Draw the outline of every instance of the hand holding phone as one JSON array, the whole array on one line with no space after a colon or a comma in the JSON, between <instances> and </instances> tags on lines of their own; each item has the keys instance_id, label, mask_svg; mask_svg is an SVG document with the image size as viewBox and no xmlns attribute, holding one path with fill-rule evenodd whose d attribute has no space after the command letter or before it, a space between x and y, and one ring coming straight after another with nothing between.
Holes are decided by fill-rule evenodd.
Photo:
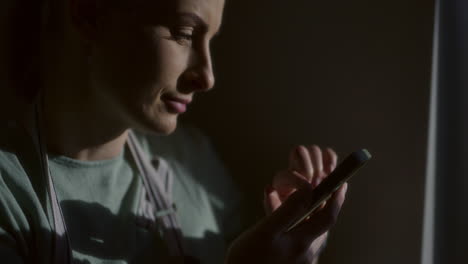
<instances>
[{"instance_id":1,"label":"hand holding phone","mask_svg":"<svg viewBox=\"0 0 468 264\"><path fill-rule=\"evenodd\" d=\"M305 220L324 202L330 198L332 194L336 191L358 171L363 166L373 157L366 149L361 149L361 150L354 152L348 156L345 160L338 165L335 170L328 175L314 190L310 202L309 208L306 213L296 218L291 225L287 228L286 233L293 229L299 225Z\"/></svg>"},{"instance_id":2,"label":"hand holding phone","mask_svg":"<svg viewBox=\"0 0 468 264\"><path fill-rule=\"evenodd\" d=\"M364 150L354 153L346 159L334 170L336 162L334 155L321 159L320 149L311 148L313 153L318 155L304 155L296 160L305 161L301 164L295 164L284 173L279 174L278 183L286 184L286 179L292 180L296 176L301 179L296 186L298 190L290 192L284 187L285 194L282 198L277 188L266 189L265 192L267 216L247 230L232 243L227 254L226 264L249 263L302 263L306 259L311 261L317 258L323 245L323 239L326 233L336 220L330 216L338 215L345 198L346 189L341 187L339 192L334 191L344 184L347 179L370 158L370 154ZM316 187L311 183L315 175L310 173L317 168L320 172L325 167L323 172L329 175ZM330 194L332 197L322 210L318 211L309 222L302 222L325 200ZM297 176L292 172L287 174L291 170L301 172Z\"/></svg>"}]
</instances>

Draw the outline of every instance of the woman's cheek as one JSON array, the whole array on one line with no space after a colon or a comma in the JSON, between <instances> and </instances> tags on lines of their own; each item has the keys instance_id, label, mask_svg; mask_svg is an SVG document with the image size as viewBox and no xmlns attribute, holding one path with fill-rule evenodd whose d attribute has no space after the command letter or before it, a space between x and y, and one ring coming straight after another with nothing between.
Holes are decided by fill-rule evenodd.
<instances>
[{"instance_id":1,"label":"woman's cheek","mask_svg":"<svg viewBox=\"0 0 468 264\"><path fill-rule=\"evenodd\" d=\"M177 43L176 41L170 40L163 40L160 45L157 57L159 58L158 63L158 67L160 70L159 75L165 77L166 85L176 86L177 82L180 77L190 66L190 49Z\"/></svg>"}]
</instances>

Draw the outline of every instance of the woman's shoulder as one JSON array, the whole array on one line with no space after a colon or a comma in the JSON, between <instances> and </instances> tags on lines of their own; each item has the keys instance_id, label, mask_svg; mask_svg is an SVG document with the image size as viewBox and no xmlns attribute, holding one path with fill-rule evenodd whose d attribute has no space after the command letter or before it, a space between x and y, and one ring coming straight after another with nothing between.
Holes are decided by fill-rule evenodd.
<instances>
[{"instance_id":1,"label":"woman's shoulder","mask_svg":"<svg viewBox=\"0 0 468 264\"><path fill-rule=\"evenodd\" d=\"M40 165L37 160L33 143L25 130L24 130L14 122L1 122L0 127L0 251L12 247L19 256L26 258L30 256L34 239L43 238L48 242L51 236L49 223L45 207L41 204L41 198L40 178L35 174L40 173ZM45 243L39 247L48 248L48 243Z\"/></svg>"},{"instance_id":2,"label":"woman's shoulder","mask_svg":"<svg viewBox=\"0 0 468 264\"><path fill-rule=\"evenodd\" d=\"M3 202L16 203L21 207L25 205L30 206L40 206L38 197L41 195L41 188L44 184L42 177L40 177L41 171L41 166L39 162L39 157L31 138L24 128L16 122L11 121L0 123L0 196Z\"/></svg>"},{"instance_id":3,"label":"woman's shoulder","mask_svg":"<svg viewBox=\"0 0 468 264\"><path fill-rule=\"evenodd\" d=\"M11 191L17 193L22 191L29 192L33 191L32 188L31 179L36 178L36 174L40 173L40 165L38 161L37 151L36 151L32 140L24 129L15 122L11 121L9 122L4 122L0 124L0 188L4 189L7 188Z\"/></svg>"},{"instance_id":4,"label":"woman's shoulder","mask_svg":"<svg viewBox=\"0 0 468 264\"><path fill-rule=\"evenodd\" d=\"M19 172L24 170L25 164L33 161L34 149L32 141L28 137L26 132L14 121L0 123L0 173L2 176L15 175Z\"/></svg>"},{"instance_id":5,"label":"woman's shoulder","mask_svg":"<svg viewBox=\"0 0 468 264\"><path fill-rule=\"evenodd\" d=\"M42 178L37 176L40 172L40 166L36 152L32 141L25 130L13 122L5 122L0 125L0 205L1 209L0 215L6 211L16 214L15 218L22 219L23 223L28 221L21 216L26 213L33 214L34 209L31 207L36 207L40 212L42 209L38 197L39 194L36 189L40 187L40 182L35 182ZM28 209L28 212L23 211Z\"/></svg>"}]
</instances>

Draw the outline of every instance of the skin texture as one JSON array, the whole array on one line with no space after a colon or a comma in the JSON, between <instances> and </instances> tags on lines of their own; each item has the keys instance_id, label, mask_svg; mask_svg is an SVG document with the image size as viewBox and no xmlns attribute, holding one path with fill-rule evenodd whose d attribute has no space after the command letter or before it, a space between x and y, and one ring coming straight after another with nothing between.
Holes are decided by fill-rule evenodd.
<instances>
[{"instance_id":1,"label":"skin texture","mask_svg":"<svg viewBox=\"0 0 468 264\"><path fill-rule=\"evenodd\" d=\"M179 114L169 102L175 98L191 101L196 93L209 91L215 86L210 51L210 42L220 29L224 4L224 0L121 0L117 1L101 0L56 0L55 13L50 18L43 42L41 66L42 86L42 107L48 151L80 160L100 160L113 158L122 152L130 127L156 134L170 134L176 127ZM300 146L291 152L289 168L278 173L265 194L265 207L267 216L237 239L230 247L226 263L315 263L327 236L327 232L335 222L345 197L346 185L336 192L329 201L304 224L291 232L283 233L295 216L303 213L315 186L335 168L337 157L332 149L323 151L316 146L304 147Z\"/></svg>"},{"instance_id":2,"label":"skin texture","mask_svg":"<svg viewBox=\"0 0 468 264\"><path fill-rule=\"evenodd\" d=\"M108 159L117 156L123 148L130 127L158 134L170 134L176 127L179 113L173 111L165 101L173 97L192 102L195 93L208 91L214 87L214 81L210 50L210 41L218 31L221 23L224 3L219 0L175 0L153 1L147 0L110 2L101 0L70 0L68 5L61 7L65 13L62 32L58 34L55 29L50 31L44 47L44 53L47 60L43 61L45 91L44 96L44 112L49 150L80 160L93 160Z\"/></svg>"}]
</instances>

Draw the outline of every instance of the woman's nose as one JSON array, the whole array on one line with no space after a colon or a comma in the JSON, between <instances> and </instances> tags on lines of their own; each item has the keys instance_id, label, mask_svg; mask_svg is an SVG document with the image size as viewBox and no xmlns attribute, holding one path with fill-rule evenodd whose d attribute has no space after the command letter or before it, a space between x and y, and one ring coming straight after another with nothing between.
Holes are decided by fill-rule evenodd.
<instances>
[{"instance_id":1,"label":"woman's nose","mask_svg":"<svg viewBox=\"0 0 468 264\"><path fill-rule=\"evenodd\" d=\"M210 52L205 53L200 55L195 61L194 65L189 69L187 77L190 83L189 84L194 91L201 91L205 92L210 90L214 87L215 81Z\"/></svg>"}]
</instances>

